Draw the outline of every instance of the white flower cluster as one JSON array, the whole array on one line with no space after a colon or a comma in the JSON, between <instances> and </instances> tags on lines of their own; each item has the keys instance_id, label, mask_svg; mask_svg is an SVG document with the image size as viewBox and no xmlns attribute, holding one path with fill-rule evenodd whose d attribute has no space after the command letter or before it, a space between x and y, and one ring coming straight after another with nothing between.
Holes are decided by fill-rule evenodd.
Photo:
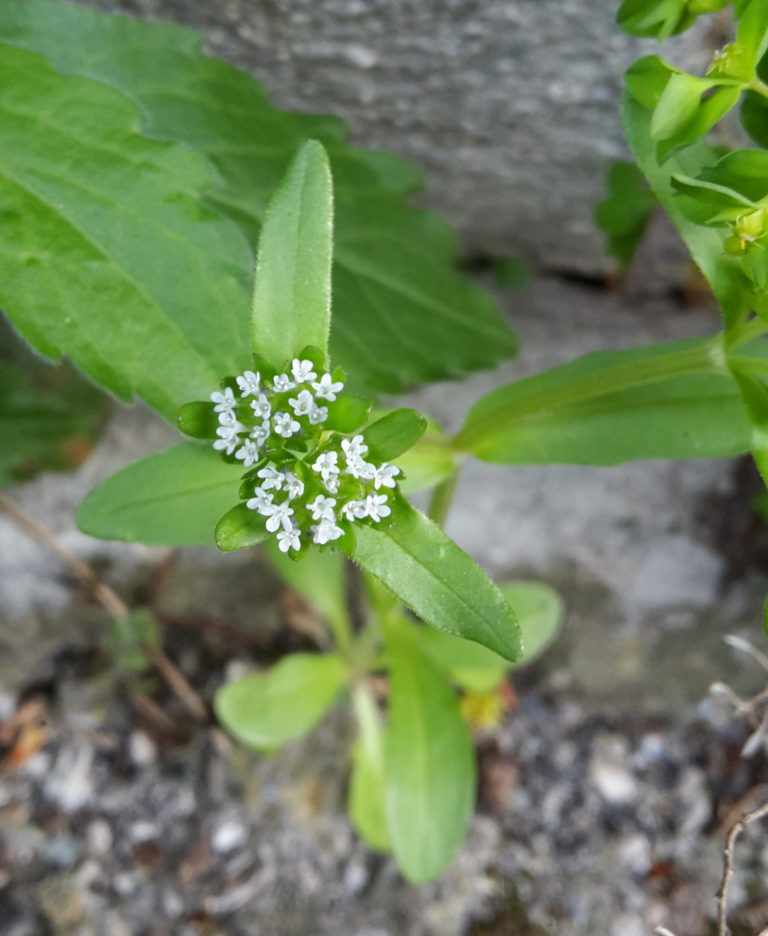
<instances>
[{"instance_id":1,"label":"white flower cluster","mask_svg":"<svg viewBox=\"0 0 768 936\"><path fill-rule=\"evenodd\" d=\"M254 474L260 480L246 506L266 518L266 530L276 535L280 551L299 550L305 534L317 545L325 545L342 537L350 524L368 519L376 524L391 514L388 495L381 488L394 489L400 469L386 463L379 465L364 460L369 450L362 434L347 438L329 434L322 428L329 415L325 402L334 402L344 385L327 372L318 378L311 361L295 359L290 363L290 374L279 374L264 382L258 373L247 371L236 379L239 397L229 387L210 396L219 422L214 449L241 460L247 468L261 461L263 465ZM291 450L290 440L295 436L301 437L307 453L304 457Z\"/></svg>"},{"instance_id":2,"label":"white flower cluster","mask_svg":"<svg viewBox=\"0 0 768 936\"><path fill-rule=\"evenodd\" d=\"M342 381L334 382L331 374L325 373L319 380L312 361L295 359L291 363L291 374L277 374L270 383L262 380L259 373L248 371L235 379L240 392L238 399L230 387L210 395L219 424L214 449L235 457L248 467L256 463L273 433L287 440L311 426L320 426L328 417L328 406L318 404L318 400L333 402L343 387ZM254 425L246 425L242 414L238 415L237 407L246 401L253 415L247 420ZM287 396L287 400L275 401L276 395Z\"/></svg>"}]
</instances>

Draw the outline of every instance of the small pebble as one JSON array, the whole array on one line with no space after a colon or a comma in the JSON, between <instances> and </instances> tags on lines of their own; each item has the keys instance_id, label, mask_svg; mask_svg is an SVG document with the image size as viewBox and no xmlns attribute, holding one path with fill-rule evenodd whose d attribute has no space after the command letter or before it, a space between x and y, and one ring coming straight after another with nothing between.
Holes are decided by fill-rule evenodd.
<instances>
[{"instance_id":1,"label":"small pebble","mask_svg":"<svg viewBox=\"0 0 768 936\"><path fill-rule=\"evenodd\" d=\"M130 736L128 742L128 752L130 760L135 767L146 767L152 764L156 760L157 750L155 743L144 731L133 731Z\"/></svg>"},{"instance_id":2,"label":"small pebble","mask_svg":"<svg viewBox=\"0 0 768 936\"><path fill-rule=\"evenodd\" d=\"M239 820L233 819L228 819L218 824L214 829L211 835L211 844L214 851L218 854L224 854L233 850L241 846L247 840L247 830Z\"/></svg>"}]
</instances>

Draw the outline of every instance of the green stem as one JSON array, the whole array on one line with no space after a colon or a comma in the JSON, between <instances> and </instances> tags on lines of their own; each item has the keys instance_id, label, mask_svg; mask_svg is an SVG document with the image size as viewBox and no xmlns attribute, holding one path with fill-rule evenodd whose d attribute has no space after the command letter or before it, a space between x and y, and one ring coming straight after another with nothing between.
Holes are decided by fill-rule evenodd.
<instances>
[{"instance_id":1,"label":"green stem","mask_svg":"<svg viewBox=\"0 0 768 936\"><path fill-rule=\"evenodd\" d=\"M502 402L483 411L455 438L454 443L459 450L472 450L480 444L486 436L496 434L499 426L531 416L540 412L625 390L681 374L699 372L727 372L722 357L721 334L712 339L687 350L615 366L568 381L561 385L539 392L533 391L528 398Z\"/></svg>"},{"instance_id":2,"label":"green stem","mask_svg":"<svg viewBox=\"0 0 768 936\"><path fill-rule=\"evenodd\" d=\"M745 90L751 90L768 99L768 86L755 75L752 79L749 84L745 85Z\"/></svg>"},{"instance_id":3,"label":"green stem","mask_svg":"<svg viewBox=\"0 0 768 936\"><path fill-rule=\"evenodd\" d=\"M735 355L729 355L729 364L737 371L744 374L756 376L768 377L768 358L756 358L747 356Z\"/></svg>"},{"instance_id":4,"label":"green stem","mask_svg":"<svg viewBox=\"0 0 768 936\"><path fill-rule=\"evenodd\" d=\"M725 337L725 343L728 350L734 350L763 335L768 331L768 321L760 317L755 317L742 325L730 334Z\"/></svg>"},{"instance_id":5,"label":"green stem","mask_svg":"<svg viewBox=\"0 0 768 936\"><path fill-rule=\"evenodd\" d=\"M457 485L459 474L459 469L457 466L453 471L434 488L427 513L430 518L442 528L446 521Z\"/></svg>"}]
</instances>

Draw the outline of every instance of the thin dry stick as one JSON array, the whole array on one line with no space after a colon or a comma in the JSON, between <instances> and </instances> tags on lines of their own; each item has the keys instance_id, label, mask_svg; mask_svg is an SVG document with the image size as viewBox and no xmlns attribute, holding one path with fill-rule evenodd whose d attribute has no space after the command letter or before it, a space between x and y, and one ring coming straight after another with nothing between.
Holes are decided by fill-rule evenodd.
<instances>
[{"instance_id":1,"label":"thin dry stick","mask_svg":"<svg viewBox=\"0 0 768 936\"><path fill-rule=\"evenodd\" d=\"M730 931L727 925L727 904L728 890L733 873L733 854L736 841L741 832L753 823L768 815L768 802L745 814L733 824L728 833L723 854L723 873L720 885L715 896L718 913L718 936L730 936Z\"/></svg>"},{"instance_id":2,"label":"thin dry stick","mask_svg":"<svg viewBox=\"0 0 768 936\"><path fill-rule=\"evenodd\" d=\"M112 588L100 580L92 568L60 544L45 527L29 516L11 499L0 492L0 508L10 515L17 524L71 570L77 578L91 590L94 597L114 619L120 619L129 615L130 610ZM148 658L191 714L201 721L207 721L207 710L205 704L186 679L160 648L148 648L147 653Z\"/></svg>"}]
</instances>

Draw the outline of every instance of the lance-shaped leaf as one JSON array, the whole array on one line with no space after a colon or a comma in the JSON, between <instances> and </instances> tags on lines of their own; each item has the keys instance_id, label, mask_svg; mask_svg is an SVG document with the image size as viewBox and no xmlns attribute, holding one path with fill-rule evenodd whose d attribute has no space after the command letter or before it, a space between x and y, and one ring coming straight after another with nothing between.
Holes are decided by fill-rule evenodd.
<instances>
[{"instance_id":1,"label":"lance-shaped leaf","mask_svg":"<svg viewBox=\"0 0 768 936\"><path fill-rule=\"evenodd\" d=\"M486 461L513 464L537 464L558 463L612 465L631 460L673 458L726 457L749 449L749 428L736 385L727 370L716 362L714 347L706 340L691 340L623 351L591 353L560 367L497 389L474 405L455 445Z\"/></svg>"},{"instance_id":2,"label":"lance-shaped leaf","mask_svg":"<svg viewBox=\"0 0 768 936\"><path fill-rule=\"evenodd\" d=\"M390 712L386 746L387 815L392 848L399 867L411 883L421 883L437 877L449 864L463 838L473 805L475 784L475 760L469 729L461 717L456 697L446 678L419 646L407 622L400 620L388 625L386 635L391 677Z\"/></svg>"},{"instance_id":3,"label":"lance-shaped leaf","mask_svg":"<svg viewBox=\"0 0 768 936\"><path fill-rule=\"evenodd\" d=\"M512 664L481 645L429 628L421 628L416 632L420 644L426 653L461 687L474 692L486 692L496 687L509 669L524 666L534 661L553 641L562 627L563 603L556 591L541 583L535 582L510 582L499 587L513 608L521 629L524 655L517 663Z\"/></svg>"},{"instance_id":4,"label":"lance-shaped leaf","mask_svg":"<svg viewBox=\"0 0 768 936\"><path fill-rule=\"evenodd\" d=\"M185 442L137 461L108 478L91 491L77 511L76 519L81 531L100 538L130 541L159 546L215 545L214 530L222 515L237 501L239 480L243 466L227 464L210 447L191 442Z\"/></svg>"},{"instance_id":5,"label":"lance-shaped leaf","mask_svg":"<svg viewBox=\"0 0 768 936\"><path fill-rule=\"evenodd\" d=\"M476 563L468 556L434 523L402 499L391 496L392 512L390 524L377 526L355 525L355 544L350 556L364 569L376 577L427 623L437 628L482 644L510 660L518 659L522 652L518 625L512 610L499 590Z\"/></svg>"},{"instance_id":6,"label":"lance-shaped leaf","mask_svg":"<svg viewBox=\"0 0 768 936\"><path fill-rule=\"evenodd\" d=\"M247 243L234 225L201 204L201 194L214 182L206 161L184 147L144 139L136 132L139 116L136 106L114 89L86 79L60 76L41 56L5 45L0 56L0 201L4 217L0 230L0 303L15 326L38 351L53 359L66 352L88 375L127 402L136 393L171 420L182 402L207 396L223 374L235 372L247 359L247 298L241 276L251 263Z\"/></svg>"},{"instance_id":7,"label":"lance-shaped leaf","mask_svg":"<svg viewBox=\"0 0 768 936\"><path fill-rule=\"evenodd\" d=\"M348 808L350 820L361 837L373 848L387 852L391 846L387 822L386 807L385 735L381 723L381 718L371 691L367 686L358 685L353 692L353 704L360 735L353 751L353 763L350 781Z\"/></svg>"},{"instance_id":8,"label":"lance-shaped leaf","mask_svg":"<svg viewBox=\"0 0 768 936\"><path fill-rule=\"evenodd\" d=\"M277 366L287 359L293 358L308 344L320 349L323 356L322 364L327 364L327 349L330 326L331 266L333 239L333 192L328 158L321 144L310 140L301 148L268 206L259 241L252 311L252 330L253 350Z\"/></svg>"},{"instance_id":9,"label":"lance-shaped leaf","mask_svg":"<svg viewBox=\"0 0 768 936\"><path fill-rule=\"evenodd\" d=\"M266 672L253 674L223 686L215 696L215 711L223 726L241 742L257 749L274 749L310 731L330 708L344 685L348 674L344 661L335 655L290 654Z\"/></svg>"},{"instance_id":10,"label":"lance-shaped leaf","mask_svg":"<svg viewBox=\"0 0 768 936\"><path fill-rule=\"evenodd\" d=\"M145 116L144 129L151 138L175 140L210 157L223 183L210 197L219 209L237 221L255 248L266 204L299 146L308 138L320 140L329 152L335 187L334 315L331 338L332 360L346 367L358 385L396 392L409 383L460 375L468 370L490 367L516 352L516 341L491 298L455 269L457 240L446 224L435 215L410 208L403 198L417 183L413 167L391 156L354 149L343 143L344 124L333 118L288 113L271 107L261 85L244 72L202 54L201 36L186 28L100 14L78 5L42 0L4 0L0 5L0 39L46 54L60 72L83 74L109 83L133 98ZM251 261L231 248L228 255L244 281L252 279ZM218 323L232 301L221 295L207 304L209 319ZM196 264L188 263L167 279L173 288ZM232 367L217 366L217 377L238 371ZM186 393L180 402L202 397L198 389ZM219 281L209 276L210 290L219 289ZM226 240L219 241L222 254L227 252ZM198 288L190 282L190 295Z\"/></svg>"}]
</instances>

